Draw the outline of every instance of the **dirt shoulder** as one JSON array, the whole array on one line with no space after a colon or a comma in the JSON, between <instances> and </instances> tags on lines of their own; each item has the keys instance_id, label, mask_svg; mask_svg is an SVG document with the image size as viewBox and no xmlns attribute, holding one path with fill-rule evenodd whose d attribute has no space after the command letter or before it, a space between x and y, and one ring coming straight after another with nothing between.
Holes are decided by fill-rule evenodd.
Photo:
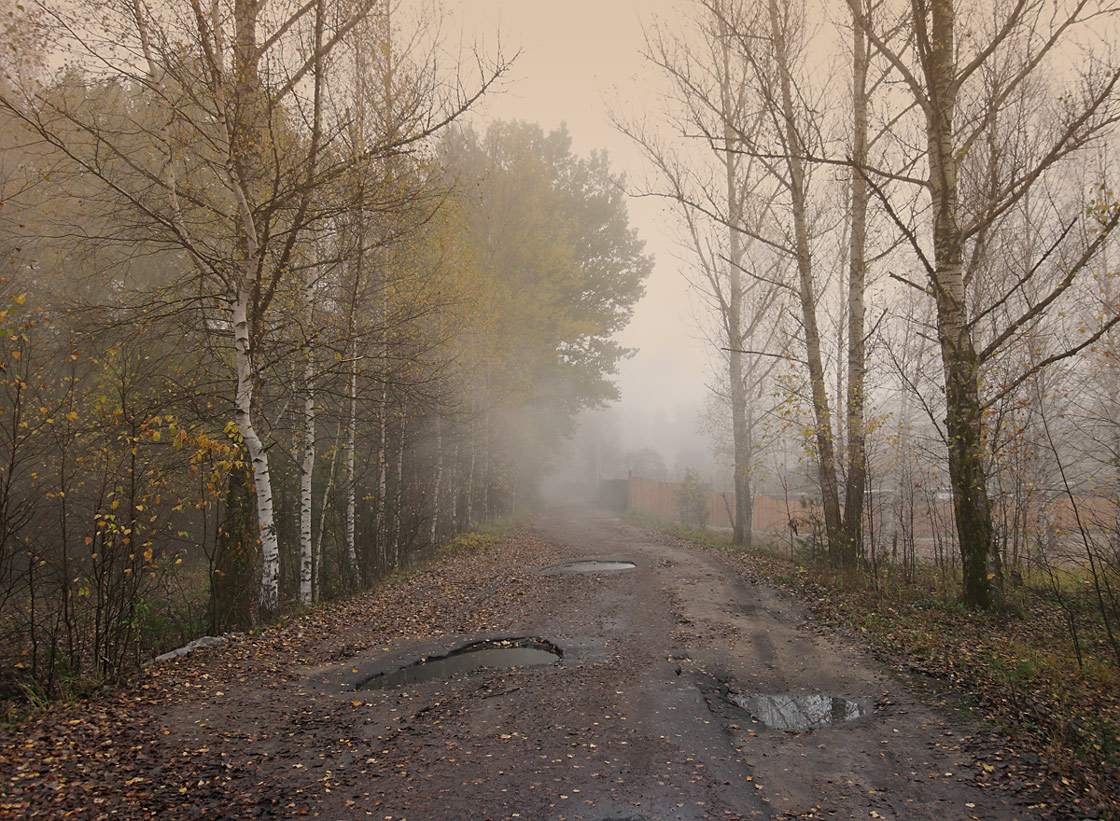
<instances>
[{"instance_id":1,"label":"dirt shoulder","mask_svg":"<svg viewBox=\"0 0 1120 821\"><path fill-rule=\"evenodd\" d=\"M1033 590L1021 590L1010 612L975 613L960 607L953 593L939 593L925 583L902 584L887 577L852 585L831 576L825 567L805 567L788 559L766 555L729 552L719 551L746 580L775 588L804 605L817 627L869 651L873 657L928 701L944 705L979 723L976 755L982 766L976 780L986 787L1034 795L1038 808L1055 817L1120 818L1120 692L1115 667L1083 650L1085 667L1079 671L1062 609Z\"/></svg>"},{"instance_id":2,"label":"dirt shoulder","mask_svg":"<svg viewBox=\"0 0 1120 821\"><path fill-rule=\"evenodd\" d=\"M994 749L972 723L927 703L857 646L809 622L802 607L727 558L594 511L553 511L501 544L442 561L371 593L294 619L283 626L156 666L108 693L37 716L0 737L0 813L10 817L221 817L630 819L816 817L857 818L1028 818L1041 813L1023 784L995 788L985 765ZM492 670L382 690L354 689L362 679L485 637L546 639L562 650L562 661L552 666ZM735 695L833 696L861 707L854 720L835 712L836 725L798 732L769 728L731 698ZM587 557L632 561L635 569L602 573L539 573L546 566Z\"/></svg>"}]
</instances>

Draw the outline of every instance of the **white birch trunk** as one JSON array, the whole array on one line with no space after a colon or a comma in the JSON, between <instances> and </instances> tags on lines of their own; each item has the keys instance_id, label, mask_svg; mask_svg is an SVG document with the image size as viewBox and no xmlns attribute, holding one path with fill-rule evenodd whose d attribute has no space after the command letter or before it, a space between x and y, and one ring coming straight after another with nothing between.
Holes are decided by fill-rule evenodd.
<instances>
[{"instance_id":1,"label":"white birch trunk","mask_svg":"<svg viewBox=\"0 0 1120 821\"><path fill-rule=\"evenodd\" d=\"M318 531L314 542L313 557L313 600L319 601L321 594L322 542L326 527L326 518L329 495L334 485L338 460L340 438L337 437L331 459L331 463L326 484L323 490Z\"/></svg>"},{"instance_id":2,"label":"white birch trunk","mask_svg":"<svg viewBox=\"0 0 1120 821\"><path fill-rule=\"evenodd\" d=\"M437 543L437 534L440 512L440 491L443 475L443 443L441 419L437 413L436 420L436 467L432 501L432 515L430 533L430 545L434 549Z\"/></svg>"},{"instance_id":3,"label":"white birch trunk","mask_svg":"<svg viewBox=\"0 0 1120 821\"><path fill-rule=\"evenodd\" d=\"M379 413L378 489L376 503L377 538L380 546L380 560L383 568L388 564L388 530L386 521L387 515L387 429L388 389L386 381L387 377L383 366L382 371L382 390L379 402L380 406Z\"/></svg>"},{"instance_id":4,"label":"white birch trunk","mask_svg":"<svg viewBox=\"0 0 1120 821\"><path fill-rule=\"evenodd\" d=\"M312 600L313 546L312 541L312 503L313 471L316 452L316 434L315 401L313 378L314 359L309 344L305 352L303 411L304 430L303 453L301 468L300 509L300 579L299 600L302 605L308 605ZM307 309L310 321L312 312L310 294L307 294Z\"/></svg>"},{"instance_id":5,"label":"white birch trunk","mask_svg":"<svg viewBox=\"0 0 1120 821\"><path fill-rule=\"evenodd\" d=\"M314 300L314 283L310 273L305 271L301 289L305 313L303 409L304 425L304 449L301 468L300 505L300 576L299 603L305 606L312 602L314 562L312 537L313 495L313 474L316 455L316 421L315 412L313 331L315 319ZM315 65L314 121L313 137L318 138L322 103L321 60L316 56ZM319 0L317 8L314 46L318 54L322 46L324 15L324 2ZM317 240L314 245L317 259L323 258ZM313 174L316 165L313 153L309 174Z\"/></svg>"},{"instance_id":6,"label":"white birch trunk","mask_svg":"<svg viewBox=\"0 0 1120 821\"><path fill-rule=\"evenodd\" d=\"M252 402L254 385L248 322L248 305L251 293L251 282L243 280L239 288L233 311L234 348L237 379L235 402L235 419L249 455L253 476L261 543L261 571L259 595L259 604L262 617L266 618L275 613L278 607L279 551L273 508L270 473L267 454L254 426L252 415Z\"/></svg>"},{"instance_id":7,"label":"white birch trunk","mask_svg":"<svg viewBox=\"0 0 1120 821\"><path fill-rule=\"evenodd\" d=\"M477 435L472 438L468 478L466 486L465 503L465 529L470 530L473 526L473 501L477 459Z\"/></svg>"},{"instance_id":8,"label":"white birch trunk","mask_svg":"<svg viewBox=\"0 0 1120 821\"><path fill-rule=\"evenodd\" d=\"M355 362L351 367L348 391L349 409L347 424L347 442L346 446L347 460L347 498L345 523L347 556L354 583L360 587L362 582L356 551L356 495L355 458L357 415L357 366ZM355 357L352 344L352 359Z\"/></svg>"},{"instance_id":9,"label":"white birch trunk","mask_svg":"<svg viewBox=\"0 0 1120 821\"><path fill-rule=\"evenodd\" d=\"M460 445L456 442L452 459L452 474L449 482L451 507L451 515L452 533L459 533L459 480L461 472L459 463Z\"/></svg>"},{"instance_id":10,"label":"white birch trunk","mask_svg":"<svg viewBox=\"0 0 1120 821\"><path fill-rule=\"evenodd\" d=\"M406 434L403 421L399 437L399 444L397 452L396 475L395 509L393 535L393 565L394 569L400 566L402 526L403 488L403 465L406 442Z\"/></svg>"}]
</instances>

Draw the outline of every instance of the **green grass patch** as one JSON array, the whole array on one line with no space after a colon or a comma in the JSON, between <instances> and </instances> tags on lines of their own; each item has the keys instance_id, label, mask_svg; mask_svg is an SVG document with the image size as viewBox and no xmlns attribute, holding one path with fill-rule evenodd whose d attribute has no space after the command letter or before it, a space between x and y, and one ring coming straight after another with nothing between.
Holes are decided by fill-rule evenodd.
<instances>
[{"instance_id":1,"label":"green grass patch","mask_svg":"<svg viewBox=\"0 0 1120 821\"><path fill-rule=\"evenodd\" d=\"M480 524L475 530L461 533L439 548L437 555L442 556L450 556L474 552L490 547L508 538L515 531L524 526L527 519L527 514L515 514Z\"/></svg>"}]
</instances>

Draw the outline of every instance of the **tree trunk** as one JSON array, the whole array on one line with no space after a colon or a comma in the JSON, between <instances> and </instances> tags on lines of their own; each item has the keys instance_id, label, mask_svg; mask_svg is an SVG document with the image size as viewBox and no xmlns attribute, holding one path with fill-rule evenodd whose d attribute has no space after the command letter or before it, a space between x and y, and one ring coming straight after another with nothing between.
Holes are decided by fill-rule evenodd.
<instances>
[{"instance_id":1,"label":"tree trunk","mask_svg":"<svg viewBox=\"0 0 1120 821\"><path fill-rule=\"evenodd\" d=\"M279 549L273 506L270 471L267 453L255 429L252 413L253 387L253 372L247 312L250 290L247 282L242 282L233 311L234 345L237 380L235 400L235 420L249 456L253 479L261 547L261 572L258 602L261 618L268 619L275 615L278 609Z\"/></svg>"},{"instance_id":2,"label":"tree trunk","mask_svg":"<svg viewBox=\"0 0 1120 821\"><path fill-rule=\"evenodd\" d=\"M958 158L954 148L953 128L956 102L953 0L932 0L932 48L925 65L930 96L926 112L935 261L931 284L937 306L938 330L946 388L946 432L948 439L950 483L952 487L955 519L963 573L963 600L970 606L987 609L993 603L989 566L993 536L992 513L986 485L981 404L979 397L979 361L969 327L963 272L963 241L958 219Z\"/></svg>"},{"instance_id":3,"label":"tree trunk","mask_svg":"<svg viewBox=\"0 0 1120 821\"><path fill-rule=\"evenodd\" d=\"M322 576L322 544L324 535L326 531L326 518L331 490L334 486L341 439L341 428L332 452L330 468L322 494L318 531L315 537L313 555L313 599L318 602L321 598Z\"/></svg>"},{"instance_id":4,"label":"tree trunk","mask_svg":"<svg viewBox=\"0 0 1120 821\"><path fill-rule=\"evenodd\" d=\"M728 257L728 299L723 311L728 345L728 370L733 440L735 508L732 543L750 548L752 539L751 507L749 474L753 455L747 445L746 414L746 392L744 378L744 334L742 324L743 296L742 269L744 254L741 226L743 217L742 198L738 176L739 156L732 148L735 137L731 122L737 107L733 99L730 57L730 38L726 19L720 14L722 69L720 87L724 145L723 160L725 169L729 252Z\"/></svg>"},{"instance_id":5,"label":"tree trunk","mask_svg":"<svg viewBox=\"0 0 1120 821\"><path fill-rule=\"evenodd\" d=\"M460 480L461 471L459 459L460 453L460 443L456 441L452 459L452 474L449 483L451 509L450 513L452 534L457 534L460 530L459 502Z\"/></svg>"},{"instance_id":6,"label":"tree trunk","mask_svg":"<svg viewBox=\"0 0 1120 821\"><path fill-rule=\"evenodd\" d=\"M430 545L433 550L437 545L438 523L440 515L440 492L444 469L443 456L443 441L441 419L437 413L435 422L436 432L436 464L431 509Z\"/></svg>"},{"instance_id":7,"label":"tree trunk","mask_svg":"<svg viewBox=\"0 0 1120 821\"><path fill-rule=\"evenodd\" d=\"M396 483L394 504L393 547L393 569L399 568L401 556L401 542L403 531L402 523L404 499L403 472L404 456L407 442L405 424L402 412L402 418L397 451L396 468Z\"/></svg>"},{"instance_id":8,"label":"tree trunk","mask_svg":"<svg viewBox=\"0 0 1120 821\"><path fill-rule=\"evenodd\" d=\"M236 243L237 287L233 302L232 319L236 376L235 419L248 453L252 470L261 545L261 572L258 602L261 617L267 619L275 615L279 604L279 547L274 514L270 472L267 453L254 426L252 410L255 378L252 349L256 317L251 316L258 279L258 266L261 250L254 213L250 205L250 192L259 174L261 141L257 139L267 119L268 112L264 110L257 68L259 55L256 39L256 23L260 8L259 0L234 0L234 66L232 115L229 130L229 181L236 203L239 236Z\"/></svg>"},{"instance_id":9,"label":"tree trunk","mask_svg":"<svg viewBox=\"0 0 1120 821\"><path fill-rule=\"evenodd\" d=\"M347 558L353 582L356 587L360 587L362 583L356 548L356 502L357 484L355 472L356 465L357 389L358 368L356 361L356 343L351 344L351 361L348 389L348 409L346 439L347 500L346 504L345 531Z\"/></svg>"},{"instance_id":10,"label":"tree trunk","mask_svg":"<svg viewBox=\"0 0 1120 821\"><path fill-rule=\"evenodd\" d=\"M315 316L313 279L309 271L304 271L301 287L305 327L304 333L303 416L304 426L303 457L301 463L300 509L300 567L299 600L302 606L310 605L313 597L314 556L312 538L313 494L313 476L316 453L316 429L314 375L315 362L313 345ZM321 113L322 92L321 60L316 56L313 132L317 143ZM318 56L322 45L324 14L324 0L317 1L314 47ZM316 167L316 152L312 152L308 175L313 177ZM316 240L314 247L316 258L321 260L321 250Z\"/></svg>"},{"instance_id":11,"label":"tree trunk","mask_svg":"<svg viewBox=\"0 0 1120 821\"><path fill-rule=\"evenodd\" d=\"M843 553L843 534L836 473L836 464L831 413L826 384L816 310L816 297L809 237L806 171L795 115L791 74L787 51L786 34L780 19L778 0L768 0L772 39L779 76L782 110L781 115L788 160L789 186L794 222L795 255L798 269L799 295L805 340L815 427L814 436L817 452L818 475L830 558L836 564L840 564Z\"/></svg>"},{"instance_id":12,"label":"tree trunk","mask_svg":"<svg viewBox=\"0 0 1120 821\"><path fill-rule=\"evenodd\" d=\"M492 451L491 414L488 407L484 417L484 439L483 443L484 451L482 479L482 494L481 505L483 520L488 522L494 515L492 504Z\"/></svg>"},{"instance_id":13,"label":"tree trunk","mask_svg":"<svg viewBox=\"0 0 1120 821\"><path fill-rule=\"evenodd\" d=\"M312 600L313 546L312 539L312 505L313 473L316 451L316 430L314 380L314 361L310 344L306 344L304 365L302 413L304 426L303 435L303 455L301 463L300 504L300 577L299 600L302 605L309 605ZM307 314L311 314L309 298Z\"/></svg>"},{"instance_id":14,"label":"tree trunk","mask_svg":"<svg viewBox=\"0 0 1120 821\"><path fill-rule=\"evenodd\" d=\"M744 501L741 505L736 499L738 508L736 519L743 531L744 539L743 544L748 550L753 548L753 530L754 488L751 471L746 471L744 475ZM748 399L745 418L745 449L752 459L755 451L754 440L755 424L755 406L752 402L761 400L761 396L756 396L754 400Z\"/></svg>"},{"instance_id":15,"label":"tree trunk","mask_svg":"<svg viewBox=\"0 0 1120 821\"><path fill-rule=\"evenodd\" d=\"M848 438L848 456L843 523L844 539L842 562L847 568L855 568L862 553L865 488L867 477L865 407L864 403L866 360L865 329L866 255L866 230L869 190L864 174L868 148L868 109L867 78L870 61L870 53L865 33L859 25L854 24L852 101L853 112L852 160L854 167L851 173L848 304L848 338L847 361L848 377L846 414Z\"/></svg>"},{"instance_id":16,"label":"tree trunk","mask_svg":"<svg viewBox=\"0 0 1120 821\"><path fill-rule=\"evenodd\" d=\"M472 529L474 525L474 491L476 479L477 453L478 444L477 433L472 438L469 464L469 468L465 492L465 529L468 530Z\"/></svg>"},{"instance_id":17,"label":"tree trunk","mask_svg":"<svg viewBox=\"0 0 1120 821\"><path fill-rule=\"evenodd\" d=\"M388 565L388 537L387 514L388 510L387 487L388 455L387 417L388 413L388 376L383 365L381 375L382 387L379 405L378 484L376 504L376 538L378 546L378 557L383 571Z\"/></svg>"},{"instance_id":18,"label":"tree trunk","mask_svg":"<svg viewBox=\"0 0 1120 821\"><path fill-rule=\"evenodd\" d=\"M985 468L983 463L982 420L978 386L978 366L970 335L957 306L946 300L938 300L938 325L946 384L946 431L949 442L949 471L954 503L954 513L963 571L963 596L965 603L973 607L988 608L993 602L989 567L994 533L990 500L987 493Z\"/></svg>"}]
</instances>

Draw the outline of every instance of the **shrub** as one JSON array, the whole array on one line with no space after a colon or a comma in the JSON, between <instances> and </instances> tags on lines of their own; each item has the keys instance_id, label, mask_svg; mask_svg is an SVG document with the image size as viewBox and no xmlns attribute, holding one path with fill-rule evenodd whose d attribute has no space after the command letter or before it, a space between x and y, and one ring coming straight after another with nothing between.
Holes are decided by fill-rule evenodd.
<instances>
[{"instance_id":1,"label":"shrub","mask_svg":"<svg viewBox=\"0 0 1120 821\"><path fill-rule=\"evenodd\" d=\"M680 521L683 526L705 527L709 515L708 502L711 492L709 483L701 479L694 469L689 468L686 472L674 495Z\"/></svg>"}]
</instances>

